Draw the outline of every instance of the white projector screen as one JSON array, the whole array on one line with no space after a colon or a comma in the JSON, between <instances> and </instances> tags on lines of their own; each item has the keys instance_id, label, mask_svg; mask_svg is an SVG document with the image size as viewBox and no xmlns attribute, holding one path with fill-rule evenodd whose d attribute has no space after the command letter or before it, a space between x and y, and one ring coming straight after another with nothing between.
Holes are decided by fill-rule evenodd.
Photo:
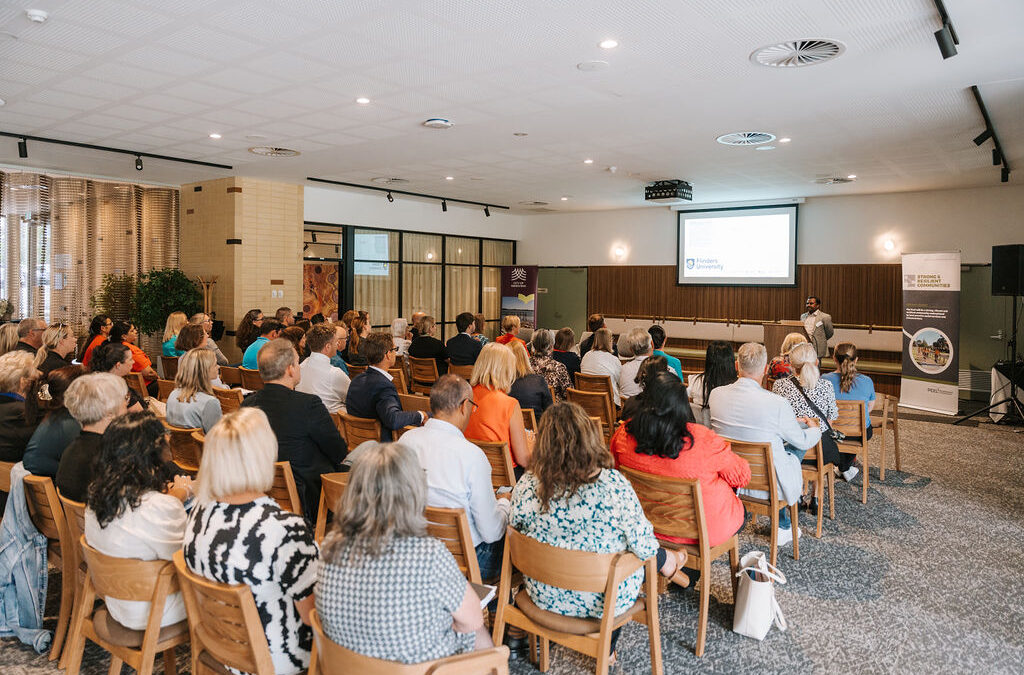
<instances>
[{"instance_id":1,"label":"white projector screen","mask_svg":"<svg viewBox=\"0 0 1024 675\"><path fill-rule=\"evenodd\" d=\"M678 212L677 285L742 285L795 286L796 277L797 206L756 207Z\"/></svg>"}]
</instances>

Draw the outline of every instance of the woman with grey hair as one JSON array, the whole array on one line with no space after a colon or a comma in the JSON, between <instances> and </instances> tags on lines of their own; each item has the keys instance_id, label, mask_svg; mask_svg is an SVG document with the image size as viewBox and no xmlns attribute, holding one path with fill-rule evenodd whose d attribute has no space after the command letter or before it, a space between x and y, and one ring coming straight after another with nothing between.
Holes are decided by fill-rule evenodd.
<instances>
[{"instance_id":1,"label":"woman with grey hair","mask_svg":"<svg viewBox=\"0 0 1024 675\"><path fill-rule=\"evenodd\" d=\"M407 319L401 317L394 319L391 325L391 333L394 345L398 355L403 356L408 355L408 349L411 343L409 336L409 328Z\"/></svg>"},{"instance_id":2,"label":"woman with grey hair","mask_svg":"<svg viewBox=\"0 0 1024 675\"><path fill-rule=\"evenodd\" d=\"M566 390L572 386L566 367L552 357L554 342L552 331L545 329L539 328L534 331L531 341L532 351L530 361L531 367L535 373L542 375L552 391L556 401L566 399Z\"/></svg>"},{"instance_id":3,"label":"woman with grey hair","mask_svg":"<svg viewBox=\"0 0 1024 675\"><path fill-rule=\"evenodd\" d=\"M426 477L414 452L396 442L365 447L353 462L347 486L336 509L332 530L324 542L316 594L316 607L328 639L348 649L373 658L404 663L418 663L493 645L484 625L479 600L443 543L427 535L424 511L426 503ZM375 618L366 617L370 607Z\"/></svg>"},{"instance_id":4,"label":"woman with grey hair","mask_svg":"<svg viewBox=\"0 0 1024 675\"><path fill-rule=\"evenodd\" d=\"M619 378L619 387L621 395L630 397L638 395L643 391L636 379L638 372L643 361L653 354L653 344L650 333L645 329L637 327L630 330L619 342L619 357L630 357L623 362Z\"/></svg>"}]
</instances>

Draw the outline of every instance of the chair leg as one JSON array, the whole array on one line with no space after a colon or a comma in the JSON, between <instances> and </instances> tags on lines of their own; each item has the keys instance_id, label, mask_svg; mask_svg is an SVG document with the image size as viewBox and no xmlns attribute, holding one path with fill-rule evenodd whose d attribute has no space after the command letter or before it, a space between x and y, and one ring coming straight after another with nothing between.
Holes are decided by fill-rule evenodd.
<instances>
[{"instance_id":1,"label":"chair leg","mask_svg":"<svg viewBox=\"0 0 1024 675\"><path fill-rule=\"evenodd\" d=\"M163 662L165 675L177 675L177 657L175 648L171 647L163 652Z\"/></svg>"},{"instance_id":2,"label":"chair leg","mask_svg":"<svg viewBox=\"0 0 1024 675\"><path fill-rule=\"evenodd\" d=\"M695 653L697 657L703 657L705 646L709 609L710 587L710 561L706 561L701 559L700 599L698 623L697 641Z\"/></svg>"},{"instance_id":3,"label":"chair leg","mask_svg":"<svg viewBox=\"0 0 1024 675\"><path fill-rule=\"evenodd\" d=\"M793 556L794 560L799 560L799 543L798 502L790 506L793 532Z\"/></svg>"},{"instance_id":4,"label":"chair leg","mask_svg":"<svg viewBox=\"0 0 1024 675\"><path fill-rule=\"evenodd\" d=\"M863 478L862 479L862 504L866 504L867 502L869 477L869 454L868 449L865 445L862 455L863 460L862 473Z\"/></svg>"},{"instance_id":5,"label":"chair leg","mask_svg":"<svg viewBox=\"0 0 1024 675\"><path fill-rule=\"evenodd\" d=\"M528 659L531 663L536 664L538 663L537 648L537 636L532 633L528 633Z\"/></svg>"},{"instance_id":6,"label":"chair leg","mask_svg":"<svg viewBox=\"0 0 1024 675\"><path fill-rule=\"evenodd\" d=\"M833 471L829 471L827 474L829 485L829 505L830 519L835 520L835 475Z\"/></svg>"},{"instance_id":7,"label":"chair leg","mask_svg":"<svg viewBox=\"0 0 1024 675\"><path fill-rule=\"evenodd\" d=\"M729 551L731 581L732 585L734 605L738 596L738 584L739 580L736 575L739 570L740 555L739 555L738 536L733 535L732 546Z\"/></svg>"},{"instance_id":8,"label":"chair leg","mask_svg":"<svg viewBox=\"0 0 1024 675\"><path fill-rule=\"evenodd\" d=\"M770 526L771 530L770 535L770 563L774 566L776 565L777 557L777 546L779 526L779 515L777 510L772 507L770 517Z\"/></svg>"},{"instance_id":9,"label":"chair leg","mask_svg":"<svg viewBox=\"0 0 1024 675\"><path fill-rule=\"evenodd\" d=\"M892 425L894 441L893 440L894 458L897 471L902 471L902 467L900 450L899 433L898 413L894 410Z\"/></svg>"},{"instance_id":10,"label":"chair leg","mask_svg":"<svg viewBox=\"0 0 1024 675\"><path fill-rule=\"evenodd\" d=\"M883 415L882 425L879 430L880 434L880 480L885 481L885 476L887 455L886 448L886 433L888 425L888 410L886 410Z\"/></svg>"},{"instance_id":11,"label":"chair leg","mask_svg":"<svg viewBox=\"0 0 1024 675\"><path fill-rule=\"evenodd\" d=\"M87 611L91 612L94 601L95 595L83 588L75 605L69 632L68 643L64 650L67 657L66 675L79 675L85 644L85 637L83 633L83 627L85 620L85 615Z\"/></svg>"},{"instance_id":12,"label":"chair leg","mask_svg":"<svg viewBox=\"0 0 1024 675\"><path fill-rule=\"evenodd\" d=\"M610 667L610 648L611 628L607 624L600 634L598 640L595 675L607 675Z\"/></svg>"},{"instance_id":13,"label":"chair leg","mask_svg":"<svg viewBox=\"0 0 1024 675\"><path fill-rule=\"evenodd\" d=\"M68 565L65 563L61 581L61 601L58 616L57 625L49 655L49 661L56 660L61 654L69 628L75 592L74 574L73 569L69 574Z\"/></svg>"},{"instance_id":14,"label":"chair leg","mask_svg":"<svg viewBox=\"0 0 1024 675\"><path fill-rule=\"evenodd\" d=\"M658 611L657 598L657 594L653 598L647 598L646 620L648 631L652 675L663 675L662 649L660 630L660 619Z\"/></svg>"},{"instance_id":15,"label":"chair leg","mask_svg":"<svg viewBox=\"0 0 1024 675\"><path fill-rule=\"evenodd\" d=\"M123 660L117 656L111 655L111 663L108 671L108 675L120 675L122 670Z\"/></svg>"},{"instance_id":16,"label":"chair leg","mask_svg":"<svg viewBox=\"0 0 1024 675\"><path fill-rule=\"evenodd\" d=\"M549 652L550 642L545 636L538 636L539 642L539 669L542 673L546 673L549 669L550 662L549 659Z\"/></svg>"},{"instance_id":17,"label":"chair leg","mask_svg":"<svg viewBox=\"0 0 1024 675\"><path fill-rule=\"evenodd\" d=\"M824 485L825 479L824 474L819 474L816 486L815 487L815 497L817 501L817 513L816 538L821 538L822 534L822 526L824 507Z\"/></svg>"}]
</instances>

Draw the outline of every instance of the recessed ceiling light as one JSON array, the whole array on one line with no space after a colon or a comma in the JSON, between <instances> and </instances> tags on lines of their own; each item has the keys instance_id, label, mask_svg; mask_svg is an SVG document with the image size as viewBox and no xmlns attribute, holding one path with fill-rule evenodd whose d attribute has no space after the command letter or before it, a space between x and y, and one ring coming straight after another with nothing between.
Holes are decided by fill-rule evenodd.
<instances>
[{"instance_id":1,"label":"recessed ceiling light","mask_svg":"<svg viewBox=\"0 0 1024 675\"><path fill-rule=\"evenodd\" d=\"M369 99L365 97L359 97L355 99L356 104L365 105L370 103L370 99Z\"/></svg>"},{"instance_id":2,"label":"recessed ceiling light","mask_svg":"<svg viewBox=\"0 0 1024 675\"><path fill-rule=\"evenodd\" d=\"M589 158L585 159L583 161L584 164L593 164L594 160Z\"/></svg>"},{"instance_id":3,"label":"recessed ceiling light","mask_svg":"<svg viewBox=\"0 0 1024 675\"><path fill-rule=\"evenodd\" d=\"M605 39L599 43L599 47L603 49L613 49L619 46L618 41L613 39Z\"/></svg>"},{"instance_id":4,"label":"recessed ceiling light","mask_svg":"<svg viewBox=\"0 0 1024 675\"><path fill-rule=\"evenodd\" d=\"M577 69L583 72L594 72L603 70L609 68L609 63L601 60L589 60L577 64Z\"/></svg>"},{"instance_id":5,"label":"recessed ceiling light","mask_svg":"<svg viewBox=\"0 0 1024 675\"><path fill-rule=\"evenodd\" d=\"M851 180L858 178L857 177L857 175L855 174L851 174L846 177Z\"/></svg>"},{"instance_id":6,"label":"recessed ceiling light","mask_svg":"<svg viewBox=\"0 0 1024 675\"><path fill-rule=\"evenodd\" d=\"M759 146L754 149L757 150L762 151L767 150L772 150L776 149L776 146L766 145L764 146Z\"/></svg>"},{"instance_id":7,"label":"recessed ceiling light","mask_svg":"<svg viewBox=\"0 0 1024 675\"><path fill-rule=\"evenodd\" d=\"M450 181L454 180L454 176L446 176L445 179L446 180Z\"/></svg>"},{"instance_id":8,"label":"recessed ceiling light","mask_svg":"<svg viewBox=\"0 0 1024 675\"><path fill-rule=\"evenodd\" d=\"M895 242L891 239L885 239L883 246L886 251L891 251L895 249Z\"/></svg>"},{"instance_id":9,"label":"recessed ceiling light","mask_svg":"<svg viewBox=\"0 0 1024 675\"><path fill-rule=\"evenodd\" d=\"M254 140L262 140L267 138L267 135L256 133L248 134L244 137L247 139Z\"/></svg>"},{"instance_id":10,"label":"recessed ceiling light","mask_svg":"<svg viewBox=\"0 0 1024 675\"><path fill-rule=\"evenodd\" d=\"M785 137L778 139L778 142L781 143L787 143L791 142L791 139L787 137Z\"/></svg>"},{"instance_id":11,"label":"recessed ceiling light","mask_svg":"<svg viewBox=\"0 0 1024 675\"><path fill-rule=\"evenodd\" d=\"M568 201L569 197L567 196L563 196L559 199L561 199L561 201Z\"/></svg>"},{"instance_id":12,"label":"recessed ceiling light","mask_svg":"<svg viewBox=\"0 0 1024 675\"><path fill-rule=\"evenodd\" d=\"M209 133L209 138L216 140L221 139L222 135L218 133Z\"/></svg>"}]
</instances>

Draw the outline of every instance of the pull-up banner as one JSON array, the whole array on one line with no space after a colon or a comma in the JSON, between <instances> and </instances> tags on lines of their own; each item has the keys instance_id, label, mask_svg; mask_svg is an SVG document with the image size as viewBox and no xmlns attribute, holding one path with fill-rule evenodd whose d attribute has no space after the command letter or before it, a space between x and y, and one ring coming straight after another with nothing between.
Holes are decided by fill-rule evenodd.
<instances>
[{"instance_id":1,"label":"pull-up banner","mask_svg":"<svg viewBox=\"0 0 1024 675\"><path fill-rule=\"evenodd\" d=\"M958 411L959 380L958 371L960 280L960 252L903 254L902 259L903 301L903 354L900 405L954 416Z\"/></svg>"},{"instance_id":2,"label":"pull-up banner","mask_svg":"<svg viewBox=\"0 0 1024 675\"><path fill-rule=\"evenodd\" d=\"M538 266L503 266L501 270L501 315L517 315L520 319L522 328L531 329L536 328L536 298L538 278Z\"/></svg>"}]
</instances>

